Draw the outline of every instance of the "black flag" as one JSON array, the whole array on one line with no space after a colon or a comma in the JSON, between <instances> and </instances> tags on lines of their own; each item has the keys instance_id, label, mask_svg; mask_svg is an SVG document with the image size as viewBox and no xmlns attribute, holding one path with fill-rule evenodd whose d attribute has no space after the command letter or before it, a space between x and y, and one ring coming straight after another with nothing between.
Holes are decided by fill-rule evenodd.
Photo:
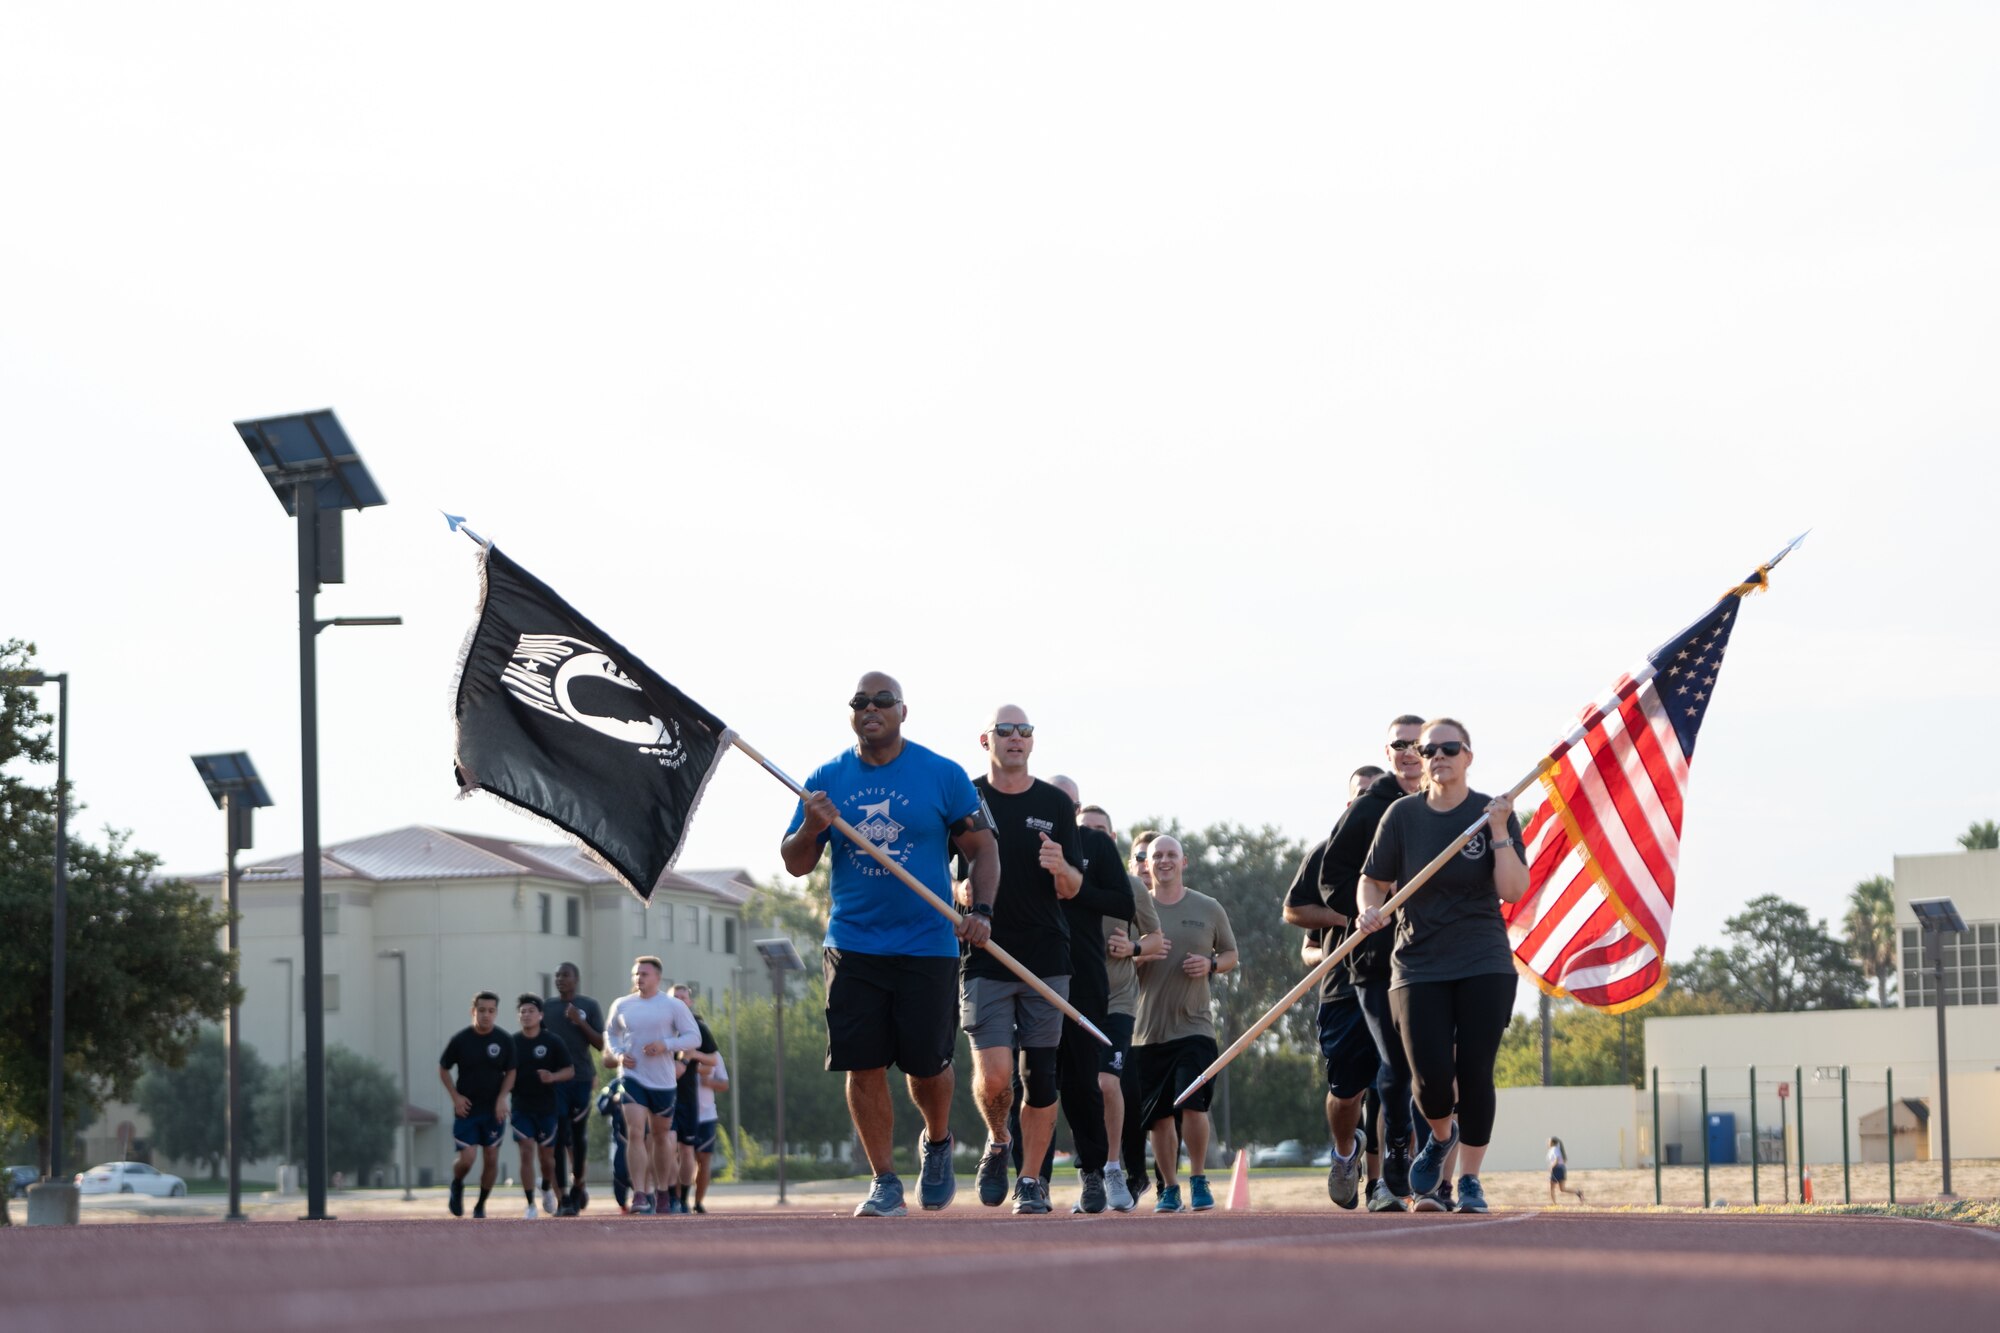
<instances>
[{"instance_id":1,"label":"black flag","mask_svg":"<svg viewBox=\"0 0 2000 1333\"><path fill-rule=\"evenodd\" d=\"M481 610L465 645L455 692L456 775L464 794L482 789L559 827L645 901L675 861L698 802L731 737L725 725L587 620L527 571L489 544L483 546Z\"/></svg>"}]
</instances>

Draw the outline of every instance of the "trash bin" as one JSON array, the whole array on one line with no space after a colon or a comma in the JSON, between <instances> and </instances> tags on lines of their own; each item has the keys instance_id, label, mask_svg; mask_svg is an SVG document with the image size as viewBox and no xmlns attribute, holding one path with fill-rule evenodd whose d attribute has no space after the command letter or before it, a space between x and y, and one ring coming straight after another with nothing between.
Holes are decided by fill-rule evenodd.
<instances>
[{"instance_id":1,"label":"trash bin","mask_svg":"<svg viewBox=\"0 0 2000 1333\"><path fill-rule=\"evenodd\" d=\"M419 1169L418 1174L418 1183L421 1188L432 1188L434 1177L433 1168L427 1166Z\"/></svg>"},{"instance_id":2,"label":"trash bin","mask_svg":"<svg viewBox=\"0 0 2000 1333\"><path fill-rule=\"evenodd\" d=\"M1707 1122L1708 1159L1714 1165L1734 1165L1738 1160L1734 1113L1720 1112L1710 1112Z\"/></svg>"},{"instance_id":3,"label":"trash bin","mask_svg":"<svg viewBox=\"0 0 2000 1333\"><path fill-rule=\"evenodd\" d=\"M1683 1161L1682 1145L1678 1143L1668 1143L1663 1145L1663 1160L1665 1165L1672 1166L1680 1166Z\"/></svg>"}]
</instances>

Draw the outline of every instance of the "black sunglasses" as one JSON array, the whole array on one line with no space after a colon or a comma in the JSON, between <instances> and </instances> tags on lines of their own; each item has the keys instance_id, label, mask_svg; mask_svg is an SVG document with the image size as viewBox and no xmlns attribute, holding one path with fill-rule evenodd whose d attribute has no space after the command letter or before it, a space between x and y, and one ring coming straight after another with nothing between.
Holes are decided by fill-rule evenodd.
<instances>
[{"instance_id":1,"label":"black sunglasses","mask_svg":"<svg viewBox=\"0 0 2000 1333\"><path fill-rule=\"evenodd\" d=\"M1032 737L1034 730L1034 725L1026 723L995 723L990 728L991 734L1005 738L1010 738L1016 735L1025 738Z\"/></svg>"},{"instance_id":2,"label":"black sunglasses","mask_svg":"<svg viewBox=\"0 0 2000 1333\"><path fill-rule=\"evenodd\" d=\"M850 699L850 710L860 712L871 705L880 710L885 710L903 702L889 690L880 690L871 695L858 693Z\"/></svg>"},{"instance_id":3,"label":"black sunglasses","mask_svg":"<svg viewBox=\"0 0 2000 1333\"><path fill-rule=\"evenodd\" d=\"M1419 754L1426 759L1432 758L1441 753L1448 757L1458 757L1466 748L1465 744L1457 741L1449 741L1419 745Z\"/></svg>"},{"instance_id":4,"label":"black sunglasses","mask_svg":"<svg viewBox=\"0 0 2000 1333\"><path fill-rule=\"evenodd\" d=\"M1399 739L1389 742L1388 746L1391 750L1400 752L1417 747L1419 743L1415 740Z\"/></svg>"}]
</instances>

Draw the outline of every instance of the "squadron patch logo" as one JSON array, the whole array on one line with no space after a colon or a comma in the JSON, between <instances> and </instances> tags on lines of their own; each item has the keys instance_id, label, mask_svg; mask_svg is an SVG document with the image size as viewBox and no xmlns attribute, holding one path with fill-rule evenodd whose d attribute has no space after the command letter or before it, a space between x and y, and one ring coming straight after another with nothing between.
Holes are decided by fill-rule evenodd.
<instances>
[{"instance_id":1,"label":"squadron patch logo","mask_svg":"<svg viewBox=\"0 0 2000 1333\"><path fill-rule=\"evenodd\" d=\"M503 685L517 702L555 719L580 724L607 737L633 745L640 754L656 758L662 767L679 768L689 756L676 722L652 716L638 685L622 672L607 654L585 641L562 635L522 634L507 666L500 673Z\"/></svg>"},{"instance_id":2,"label":"squadron patch logo","mask_svg":"<svg viewBox=\"0 0 2000 1333\"><path fill-rule=\"evenodd\" d=\"M889 816L891 801L886 799L878 803L860 805L859 810L864 817L855 830L884 851L889 850L905 827Z\"/></svg>"}]
</instances>

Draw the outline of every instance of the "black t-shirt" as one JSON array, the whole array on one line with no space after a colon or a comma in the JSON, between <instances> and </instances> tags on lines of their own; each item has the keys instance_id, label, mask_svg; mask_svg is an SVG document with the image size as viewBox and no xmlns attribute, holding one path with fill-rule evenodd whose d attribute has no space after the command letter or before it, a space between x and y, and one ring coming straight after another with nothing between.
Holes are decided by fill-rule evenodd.
<instances>
[{"instance_id":1,"label":"black t-shirt","mask_svg":"<svg viewBox=\"0 0 2000 1333\"><path fill-rule=\"evenodd\" d=\"M594 1082L595 1048L568 1018L565 1003L574 1004L593 1031L602 1034L605 1020L602 1008L594 999L578 994L566 1003L559 995L545 997L543 1004L543 1028L561 1041L569 1052L578 1077L588 1083Z\"/></svg>"},{"instance_id":2,"label":"black t-shirt","mask_svg":"<svg viewBox=\"0 0 2000 1333\"><path fill-rule=\"evenodd\" d=\"M1321 840L1309 849L1287 890L1284 900L1285 907L1308 907L1331 906L1322 897L1321 872L1327 849L1327 840ZM1323 1003L1352 997L1353 992L1346 964L1342 963L1328 970L1322 977L1320 995ZM1338 945L1344 933L1340 930L1324 931L1318 928L1307 928L1306 935L1308 943L1330 948Z\"/></svg>"},{"instance_id":3,"label":"black t-shirt","mask_svg":"<svg viewBox=\"0 0 2000 1333\"><path fill-rule=\"evenodd\" d=\"M688 1061L676 1084L676 1102L685 1100L692 1107L699 1091L700 1065ZM719 1049L706 1022L695 1016L700 1036L698 1051L702 1053L715 1053Z\"/></svg>"},{"instance_id":4,"label":"black t-shirt","mask_svg":"<svg viewBox=\"0 0 2000 1333\"><path fill-rule=\"evenodd\" d=\"M1327 841L1327 855L1320 872L1322 902L1352 919L1358 912L1358 880L1381 819L1391 805L1406 794L1394 774L1382 774L1343 811ZM1394 932L1386 929L1366 938L1352 950L1339 970L1345 970L1353 983L1364 985L1388 984ZM1336 947L1350 931L1344 929L1335 936Z\"/></svg>"},{"instance_id":5,"label":"black t-shirt","mask_svg":"<svg viewBox=\"0 0 2000 1333\"><path fill-rule=\"evenodd\" d=\"M515 1067L515 1048L510 1034L497 1026L483 1036L469 1025L453 1036L440 1058L440 1068L455 1071L455 1087L471 1104L472 1115L493 1114L504 1076Z\"/></svg>"},{"instance_id":6,"label":"black t-shirt","mask_svg":"<svg viewBox=\"0 0 2000 1333\"><path fill-rule=\"evenodd\" d=\"M1499 905L1488 828L1483 824L1466 845L1404 903L1397 915L1392 962L1391 988L1516 971ZM1491 797L1472 791L1455 809L1441 813L1431 809L1422 793L1397 800L1381 820L1363 871L1369 878L1402 885L1414 876L1478 818ZM1517 843L1507 851L1520 859L1518 819L1510 815L1508 828Z\"/></svg>"},{"instance_id":7,"label":"black t-shirt","mask_svg":"<svg viewBox=\"0 0 2000 1333\"><path fill-rule=\"evenodd\" d=\"M1042 834L1059 844L1072 867L1082 863L1072 803L1060 789L1036 779L1025 793L1009 794L995 790L984 776L973 783L994 818L999 851L1000 883L994 907L991 939L1035 975L1042 978L1069 975L1072 968L1068 926L1051 875L1039 863ZM966 976L1017 979L982 948L968 951L964 967Z\"/></svg>"},{"instance_id":8,"label":"black t-shirt","mask_svg":"<svg viewBox=\"0 0 2000 1333\"><path fill-rule=\"evenodd\" d=\"M1109 977L1103 943L1105 918L1129 921L1135 909L1133 889L1116 842L1099 829L1078 827L1077 836L1084 880L1077 896L1060 902L1070 935L1070 1001L1085 1016L1101 1024L1109 1005Z\"/></svg>"},{"instance_id":9,"label":"black t-shirt","mask_svg":"<svg viewBox=\"0 0 2000 1333\"><path fill-rule=\"evenodd\" d=\"M544 1117L557 1111L557 1084L543 1082L536 1076L540 1069L555 1073L575 1067L566 1047L544 1024L532 1039L519 1032L514 1034L515 1067L518 1071L512 1097L515 1108L527 1114Z\"/></svg>"}]
</instances>

